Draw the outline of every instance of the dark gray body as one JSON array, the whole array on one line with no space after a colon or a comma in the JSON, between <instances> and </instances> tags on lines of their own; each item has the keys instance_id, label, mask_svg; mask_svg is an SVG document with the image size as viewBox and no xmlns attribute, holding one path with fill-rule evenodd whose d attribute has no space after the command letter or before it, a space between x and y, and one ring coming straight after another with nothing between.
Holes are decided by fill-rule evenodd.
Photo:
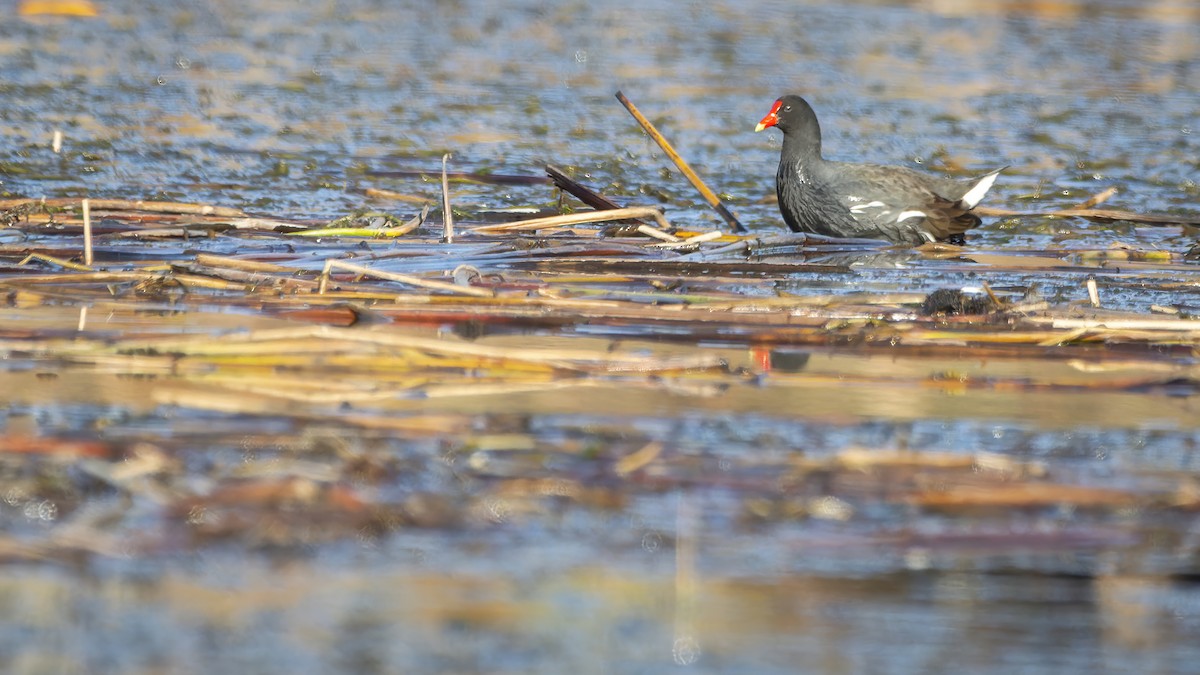
<instances>
[{"instance_id":1,"label":"dark gray body","mask_svg":"<svg viewBox=\"0 0 1200 675\"><path fill-rule=\"evenodd\" d=\"M797 232L808 232L836 237L879 238L906 244L918 245L925 242L949 239L979 225L981 221L960 200L982 179L992 175L965 180L946 179L899 167L824 161L817 162L789 161L785 157L780 163L776 179L780 210L789 228Z\"/></svg>"}]
</instances>

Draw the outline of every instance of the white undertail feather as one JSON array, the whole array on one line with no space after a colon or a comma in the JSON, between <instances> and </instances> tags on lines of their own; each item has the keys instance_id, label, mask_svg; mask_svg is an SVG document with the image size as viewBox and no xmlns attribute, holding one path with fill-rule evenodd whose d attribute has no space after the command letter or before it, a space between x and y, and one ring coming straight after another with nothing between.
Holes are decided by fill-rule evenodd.
<instances>
[{"instance_id":1,"label":"white undertail feather","mask_svg":"<svg viewBox=\"0 0 1200 675\"><path fill-rule=\"evenodd\" d=\"M991 188L999 174L997 170L983 177L962 197L960 201L968 210L975 208Z\"/></svg>"}]
</instances>

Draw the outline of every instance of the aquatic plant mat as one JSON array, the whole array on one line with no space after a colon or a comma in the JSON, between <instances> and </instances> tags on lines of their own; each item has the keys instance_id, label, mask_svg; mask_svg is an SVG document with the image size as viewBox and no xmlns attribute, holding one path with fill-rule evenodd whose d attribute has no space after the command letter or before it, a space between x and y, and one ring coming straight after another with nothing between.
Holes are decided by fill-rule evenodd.
<instances>
[{"instance_id":1,"label":"aquatic plant mat","mask_svg":"<svg viewBox=\"0 0 1200 675\"><path fill-rule=\"evenodd\" d=\"M79 204L10 203L0 260L2 382L7 432L0 442L0 488L7 506L0 556L9 560L64 560L80 556L154 556L224 542L254 548L402 539L413 531L513 532L585 520L601 532L620 513L637 522L594 536L601 549L669 540L689 553L685 568L754 548L752 567L826 570L955 567L1046 573L1194 576L1198 570L1200 329L1197 268L1179 252L1120 250L1011 251L932 246L916 250L790 235L736 236L675 230L659 211L583 212L562 220L508 215L460 217L451 244L418 204L403 218L363 214L335 223L306 223L192 205L91 202L92 265L85 265Z\"/></svg>"}]
</instances>

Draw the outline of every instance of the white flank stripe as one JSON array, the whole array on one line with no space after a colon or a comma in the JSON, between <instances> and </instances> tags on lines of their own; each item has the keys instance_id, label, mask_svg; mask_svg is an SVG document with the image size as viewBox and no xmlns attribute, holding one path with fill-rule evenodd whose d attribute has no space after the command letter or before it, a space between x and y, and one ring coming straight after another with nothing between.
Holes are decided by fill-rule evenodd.
<instances>
[{"instance_id":1,"label":"white flank stripe","mask_svg":"<svg viewBox=\"0 0 1200 675\"><path fill-rule=\"evenodd\" d=\"M851 212L856 213L869 208L885 207L887 205L880 201L872 201L872 202L860 204L856 204L850 207Z\"/></svg>"},{"instance_id":2,"label":"white flank stripe","mask_svg":"<svg viewBox=\"0 0 1200 675\"><path fill-rule=\"evenodd\" d=\"M983 177L961 198L960 202L965 205L968 209L973 209L983 198L990 189L994 183L999 174L998 170Z\"/></svg>"},{"instance_id":3,"label":"white flank stripe","mask_svg":"<svg viewBox=\"0 0 1200 675\"><path fill-rule=\"evenodd\" d=\"M923 218L927 216L927 213L917 210L907 210L902 212L897 216L896 221L899 222L903 221L909 218L919 217Z\"/></svg>"}]
</instances>

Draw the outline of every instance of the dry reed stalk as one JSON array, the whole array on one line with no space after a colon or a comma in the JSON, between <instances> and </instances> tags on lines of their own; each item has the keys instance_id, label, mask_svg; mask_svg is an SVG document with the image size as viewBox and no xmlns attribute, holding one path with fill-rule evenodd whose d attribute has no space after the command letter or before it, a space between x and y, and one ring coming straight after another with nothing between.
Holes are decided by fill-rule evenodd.
<instances>
[{"instance_id":1,"label":"dry reed stalk","mask_svg":"<svg viewBox=\"0 0 1200 675\"><path fill-rule=\"evenodd\" d=\"M620 458L614 465L614 472L619 476L626 476L647 466L659 458L665 448L659 441L651 441L635 451Z\"/></svg>"},{"instance_id":2,"label":"dry reed stalk","mask_svg":"<svg viewBox=\"0 0 1200 675\"><path fill-rule=\"evenodd\" d=\"M159 386L151 390L151 399L157 403L195 409L243 415L254 414L296 414L295 401L281 398L241 394L222 388L208 388L173 386Z\"/></svg>"},{"instance_id":3,"label":"dry reed stalk","mask_svg":"<svg viewBox=\"0 0 1200 675\"><path fill-rule=\"evenodd\" d=\"M463 429L469 429L472 417L447 413L418 415L411 417L388 416L384 417L368 414L357 414L353 412L338 412L337 422L341 425L349 425L366 429L378 429L392 431L406 437L428 438L448 434L461 433Z\"/></svg>"},{"instance_id":4,"label":"dry reed stalk","mask_svg":"<svg viewBox=\"0 0 1200 675\"><path fill-rule=\"evenodd\" d=\"M1042 347L1053 347L1067 344L1077 341L1086 336L1095 329L1091 327L1079 327L1037 342L1036 345Z\"/></svg>"},{"instance_id":5,"label":"dry reed stalk","mask_svg":"<svg viewBox=\"0 0 1200 675\"><path fill-rule=\"evenodd\" d=\"M89 267L93 265L94 260L93 256L92 235L90 208L90 199L83 199L81 204L83 221L84 259L84 264Z\"/></svg>"},{"instance_id":6,"label":"dry reed stalk","mask_svg":"<svg viewBox=\"0 0 1200 675\"><path fill-rule=\"evenodd\" d=\"M328 285L333 262L332 258L325 261L319 280L317 294L322 296L326 293Z\"/></svg>"},{"instance_id":7,"label":"dry reed stalk","mask_svg":"<svg viewBox=\"0 0 1200 675\"><path fill-rule=\"evenodd\" d=\"M336 268L362 275L402 283L427 289L478 297L492 297L496 294L489 289L460 285L455 283L432 280L410 275L382 271L337 260L330 259L326 261L325 270L322 275L322 281L318 293L323 293L330 269Z\"/></svg>"},{"instance_id":8,"label":"dry reed stalk","mask_svg":"<svg viewBox=\"0 0 1200 675\"><path fill-rule=\"evenodd\" d=\"M718 368L724 363L719 357L703 354L682 357L661 356L580 350L503 347L414 336L381 329L360 329L323 326L305 326L295 328L269 329L224 335L217 338L206 336L130 340L106 346L96 343L91 350L146 351L179 354L191 356L237 355L253 351L257 353L272 353L283 349L292 354L299 350L328 353L337 348L330 340L420 351L433 354L544 364L575 369L584 366L601 367L608 370L645 371Z\"/></svg>"},{"instance_id":9,"label":"dry reed stalk","mask_svg":"<svg viewBox=\"0 0 1200 675\"><path fill-rule=\"evenodd\" d=\"M118 233L111 233L117 237L137 239L176 239L202 235L204 233L212 231L212 227L194 226L188 227L142 228Z\"/></svg>"},{"instance_id":10,"label":"dry reed stalk","mask_svg":"<svg viewBox=\"0 0 1200 675\"><path fill-rule=\"evenodd\" d=\"M418 215L401 225L394 227L367 226L363 227L345 227L336 225L303 230L288 233L294 236L305 237L331 237L335 236L384 238L398 237L408 234L422 225L429 212L429 208L427 204Z\"/></svg>"},{"instance_id":11,"label":"dry reed stalk","mask_svg":"<svg viewBox=\"0 0 1200 675\"><path fill-rule=\"evenodd\" d=\"M430 321L434 320L469 319L478 321L523 319L544 324L556 324L585 322L596 325L623 325L633 321L663 326L689 326L697 330L719 331L734 324L742 333L757 335L775 329L793 331L787 336L790 341L808 335L811 341L828 339L830 333L824 328L832 319L828 313L815 316L805 316L796 310L728 312L706 307L689 308L685 305L641 306L634 302L620 302L604 300L587 302L576 299L541 298L516 307L494 307L462 309L421 306L399 306L392 308L376 308L375 312L396 321L404 319ZM836 319L842 321L868 316L864 313ZM963 340L962 334L950 334L951 339Z\"/></svg>"},{"instance_id":12,"label":"dry reed stalk","mask_svg":"<svg viewBox=\"0 0 1200 675\"><path fill-rule=\"evenodd\" d=\"M473 232L483 234L496 234L510 232L534 231L556 227L621 220L644 218L653 218L664 230L672 227L659 209L648 207L628 207L607 211L593 211L531 219L495 225L486 225L473 228Z\"/></svg>"},{"instance_id":13,"label":"dry reed stalk","mask_svg":"<svg viewBox=\"0 0 1200 675\"><path fill-rule=\"evenodd\" d=\"M1005 306L1005 304L995 293L987 282L982 282L981 284L983 289L989 298L994 308L1001 308Z\"/></svg>"},{"instance_id":14,"label":"dry reed stalk","mask_svg":"<svg viewBox=\"0 0 1200 675\"><path fill-rule=\"evenodd\" d=\"M242 218L247 217L243 211L235 208L188 203L153 201L108 199L90 199L91 207L97 210L110 211L138 211L159 213ZM64 208L74 208L79 204L79 200L72 198L56 198L54 199L10 199L0 200L0 209L9 209L32 204Z\"/></svg>"},{"instance_id":15,"label":"dry reed stalk","mask_svg":"<svg viewBox=\"0 0 1200 675\"><path fill-rule=\"evenodd\" d=\"M1098 288L1095 276L1089 275L1086 281L1086 288L1089 300L1092 307L1097 308L1101 307L1100 299L1098 293Z\"/></svg>"},{"instance_id":16,"label":"dry reed stalk","mask_svg":"<svg viewBox=\"0 0 1200 675\"><path fill-rule=\"evenodd\" d=\"M722 238L726 235L718 230L711 230L711 231L695 234L690 237L685 237L684 240L690 242L701 242L710 241Z\"/></svg>"},{"instance_id":17,"label":"dry reed stalk","mask_svg":"<svg viewBox=\"0 0 1200 675\"><path fill-rule=\"evenodd\" d=\"M460 384L445 384L440 382L421 388L421 393L425 398L436 399L483 396L509 395L527 393L541 393L555 390L591 386L595 384L576 378L558 380L538 380L530 382L494 382L482 383L478 381L466 381Z\"/></svg>"},{"instance_id":18,"label":"dry reed stalk","mask_svg":"<svg viewBox=\"0 0 1200 675\"><path fill-rule=\"evenodd\" d=\"M226 218L221 221L238 230L288 231L300 231L309 226L304 224L285 220L254 217Z\"/></svg>"},{"instance_id":19,"label":"dry reed stalk","mask_svg":"<svg viewBox=\"0 0 1200 675\"><path fill-rule=\"evenodd\" d=\"M645 225L640 225L635 229L641 233L666 243L677 243L681 241L679 237L661 230Z\"/></svg>"},{"instance_id":20,"label":"dry reed stalk","mask_svg":"<svg viewBox=\"0 0 1200 675\"><path fill-rule=\"evenodd\" d=\"M377 387L373 384L367 389L362 385L339 383L326 378L288 378L204 377L202 383L208 386L219 386L229 391L244 395L266 396L298 402L314 404L374 402L400 398L411 394L414 387Z\"/></svg>"},{"instance_id":21,"label":"dry reed stalk","mask_svg":"<svg viewBox=\"0 0 1200 675\"><path fill-rule=\"evenodd\" d=\"M301 309L308 305L319 307L341 304L350 301L373 303L405 303L416 306L426 306L451 297L399 292L395 289L356 286L353 290L328 290L324 293L320 293L320 277L317 278L317 294L297 296L273 296L255 298L255 305L260 306L271 305L280 309Z\"/></svg>"},{"instance_id":22,"label":"dry reed stalk","mask_svg":"<svg viewBox=\"0 0 1200 675\"><path fill-rule=\"evenodd\" d=\"M951 485L943 489L922 491L908 497L907 501L913 504L926 507L1017 507L1046 506L1066 504L1085 507L1121 507L1136 503L1139 499L1138 494L1127 490L1047 483L1006 483L981 485Z\"/></svg>"},{"instance_id":23,"label":"dry reed stalk","mask_svg":"<svg viewBox=\"0 0 1200 675\"><path fill-rule=\"evenodd\" d=\"M1200 332L1200 320L1194 319L1143 319L1139 318L1121 319L1086 319L1062 317L1027 317L1022 321L1037 325L1048 325L1053 328L1060 329L1086 328L1120 330L1162 331L1173 332Z\"/></svg>"},{"instance_id":24,"label":"dry reed stalk","mask_svg":"<svg viewBox=\"0 0 1200 675\"><path fill-rule=\"evenodd\" d=\"M718 261L701 258L696 259L680 256L671 258L656 258L645 260L627 257L622 258L600 257L575 257L550 260L538 259L513 259L510 264L519 269L530 267L552 267L555 271L576 273L583 272L593 273L612 272L622 274L635 274L649 270L658 275L670 274L693 275L702 278L708 275L720 275L741 272L779 275L790 274L848 274L852 271L849 266L837 264L811 263ZM638 251L647 251L646 247L638 247Z\"/></svg>"},{"instance_id":25,"label":"dry reed stalk","mask_svg":"<svg viewBox=\"0 0 1200 675\"><path fill-rule=\"evenodd\" d=\"M390 236L400 236L408 234L421 226L427 218L430 210L429 204L425 204L420 213L398 228L393 228L394 230Z\"/></svg>"},{"instance_id":26,"label":"dry reed stalk","mask_svg":"<svg viewBox=\"0 0 1200 675\"><path fill-rule=\"evenodd\" d=\"M454 235L454 230L453 217L449 194L447 170L447 164L450 157L450 153L445 153L442 158L442 169L441 180L442 194L443 224L444 228L442 241L445 243L453 243Z\"/></svg>"},{"instance_id":27,"label":"dry reed stalk","mask_svg":"<svg viewBox=\"0 0 1200 675\"><path fill-rule=\"evenodd\" d=\"M233 269L210 268L196 264L185 264L174 265L173 270L189 273L197 278L211 277L233 283L248 286L288 287L294 289L312 290L319 288L319 282L306 279L300 279L289 276L280 276L259 272L251 272ZM298 270L289 270L289 274L294 274Z\"/></svg>"},{"instance_id":28,"label":"dry reed stalk","mask_svg":"<svg viewBox=\"0 0 1200 675\"><path fill-rule=\"evenodd\" d=\"M275 264L205 253L201 253L196 255L196 261L199 265L250 272L295 274L299 271L295 268Z\"/></svg>"},{"instance_id":29,"label":"dry reed stalk","mask_svg":"<svg viewBox=\"0 0 1200 675\"><path fill-rule=\"evenodd\" d=\"M1074 207L1076 209L1090 209L1106 201L1111 197L1116 194L1117 188L1112 186L1096 194L1084 201Z\"/></svg>"},{"instance_id":30,"label":"dry reed stalk","mask_svg":"<svg viewBox=\"0 0 1200 675\"><path fill-rule=\"evenodd\" d=\"M72 262L68 260L46 254L36 253L30 253L16 265L22 266L32 261L37 260L50 263L68 269L84 272L90 272L95 271L89 266ZM30 282L30 278L26 277L22 281ZM57 277L63 275L53 275Z\"/></svg>"},{"instance_id":31,"label":"dry reed stalk","mask_svg":"<svg viewBox=\"0 0 1200 675\"><path fill-rule=\"evenodd\" d=\"M246 293L248 285L252 286L257 285L252 282L234 279L230 280L198 274L172 273L169 278L169 282L177 284L184 289L199 289L240 292ZM303 280L289 280L288 281L300 282Z\"/></svg>"},{"instance_id":32,"label":"dry reed stalk","mask_svg":"<svg viewBox=\"0 0 1200 675\"><path fill-rule=\"evenodd\" d=\"M1039 476L1045 473L1045 466L1038 462L1022 462L1001 454L985 452L966 453L920 450L892 450L876 448L851 447L839 452L831 460L819 463L817 467L830 468L834 467L855 471L866 471L878 468L905 467L916 467L946 469L984 470L997 473L1027 476L1032 475Z\"/></svg>"},{"instance_id":33,"label":"dry reed stalk","mask_svg":"<svg viewBox=\"0 0 1200 675\"><path fill-rule=\"evenodd\" d=\"M1137 213L1129 211L1109 209L1081 208L1069 208L1047 211L1019 211L989 207L979 206L971 211L979 216L990 217L1076 217L1104 220L1116 220L1157 225L1200 225L1200 215L1186 215L1147 213Z\"/></svg>"},{"instance_id":34,"label":"dry reed stalk","mask_svg":"<svg viewBox=\"0 0 1200 675\"><path fill-rule=\"evenodd\" d=\"M245 217L246 215L241 209L200 204L154 201L99 199L94 199L91 206L99 210L130 210L193 215L227 217Z\"/></svg>"},{"instance_id":35,"label":"dry reed stalk","mask_svg":"<svg viewBox=\"0 0 1200 675\"><path fill-rule=\"evenodd\" d=\"M714 230L685 238L676 238L676 241L669 242L656 243L649 245L656 248L675 249L696 245L705 242L719 239L726 235L718 230Z\"/></svg>"},{"instance_id":36,"label":"dry reed stalk","mask_svg":"<svg viewBox=\"0 0 1200 675\"><path fill-rule=\"evenodd\" d=\"M668 156L714 210L737 232L741 233L748 232L745 228L720 200L718 196L711 190L648 119L647 120L631 101L618 90L616 97L642 127Z\"/></svg>"}]
</instances>

